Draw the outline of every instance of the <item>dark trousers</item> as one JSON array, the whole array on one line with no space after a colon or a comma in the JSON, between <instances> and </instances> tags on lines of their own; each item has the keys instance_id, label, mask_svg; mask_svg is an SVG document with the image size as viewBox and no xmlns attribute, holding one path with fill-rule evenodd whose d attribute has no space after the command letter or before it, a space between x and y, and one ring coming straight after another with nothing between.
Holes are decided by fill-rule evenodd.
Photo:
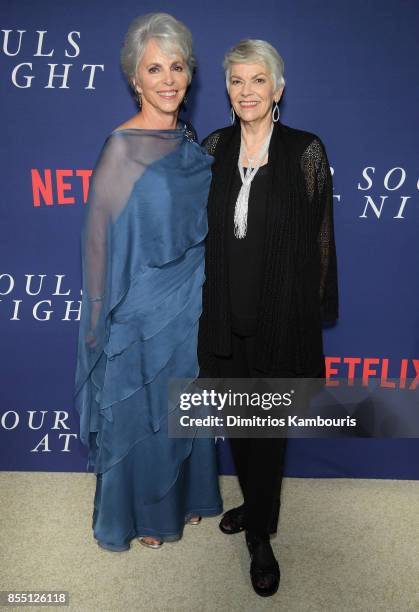
<instances>
[{"instance_id":1,"label":"dark trousers","mask_svg":"<svg viewBox=\"0 0 419 612\"><path fill-rule=\"evenodd\" d=\"M281 489L286 438L230 438L230 445L239 481L244 498L245 518L246 529L258 535L265 536L276 532L279 514ZM262 374L254 369L254 337L243 337L232 333L232 355L228 357L217 357L217 364L220 378L261 378Z\"/></svg>"}]
</instances>

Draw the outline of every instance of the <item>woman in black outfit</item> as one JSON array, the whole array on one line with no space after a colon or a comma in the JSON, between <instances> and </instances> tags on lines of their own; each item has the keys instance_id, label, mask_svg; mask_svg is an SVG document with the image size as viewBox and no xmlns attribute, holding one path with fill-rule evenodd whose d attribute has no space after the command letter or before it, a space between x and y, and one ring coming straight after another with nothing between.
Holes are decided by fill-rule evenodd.
<instances>
[{"instance_id":1,"label":"woman in black outfit","mask_svg":"<svg viewBox=\"0 0 419 612\"><path fill-rule=\"evenodd\" d=\"M208 207L209 230L206 249L206 282L204 286L204 308L200 323L199 350L201 377L260 378L324 377L324 360L322 340L322 322L332 322L338 317L336 258L333 227L333 204L331 175L324 146L319 138L311 133L290 128L280 123L278 106L284 87L283 60L269 43L258 40L242 40L226 54L224 62L227 89L231 100L233 126L214 131L202 143L215 158ZM219 528L228 535L244 530L252 561L250 569L253 587L259 595L267 596L275 593L279 584L279 567L272 550L269 537L277 528L285 440L276 438L243 439L231 438L230 444L244 499L243 505L228 511L223 517Z\"/></svg>"}]
</instances>

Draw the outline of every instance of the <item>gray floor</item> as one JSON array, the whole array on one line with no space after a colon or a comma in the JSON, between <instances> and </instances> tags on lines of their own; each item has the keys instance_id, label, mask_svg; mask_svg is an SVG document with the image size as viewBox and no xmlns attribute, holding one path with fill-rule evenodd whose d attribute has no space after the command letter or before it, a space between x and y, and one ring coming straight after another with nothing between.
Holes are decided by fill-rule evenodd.
<instances>
[{"instance_id":1,"label":"gray floor","mask_svg":"<svg viewBox=\"0 0 419 612\"><path fill-rule=\"evenodd\" d=\"M165 545L158 551L146 549L135 540L129 552L113 553L99 549L91 535L91 513L95 476L87 474L2 472L0 476L1 493L1 551L0 588L4 590L66 590L70 592L70 607L63 609L86 612L147 611L198 612L278 610L289 612L402 612L419 611L419 482L409 481L326 479L285 479L279 533L272 543L280 561L282 576L280 590L274 598L261 599L251 589L248 573L249 561L242 534L224 536L217 528L219 518L207 519L198 527L187 526L182 541ZM226 509L241 502L235 477L222 477L221 482ZM26 607L19 609L39 611L43 608Z\"/></svg>"}]
</instances>

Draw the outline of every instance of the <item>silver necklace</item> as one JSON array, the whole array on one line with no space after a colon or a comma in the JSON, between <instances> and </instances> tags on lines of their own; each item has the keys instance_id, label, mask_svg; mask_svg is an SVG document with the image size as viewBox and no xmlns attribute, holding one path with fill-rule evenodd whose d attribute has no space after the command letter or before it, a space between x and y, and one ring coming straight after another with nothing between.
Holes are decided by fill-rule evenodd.
<instances>
[{"instance_id":1,"label":"silver necklace","mask_svg":"<svg viewBox=\"0 0 419 612\"><path fill-rule=\"evenodd\" d=\"M251 184L260 166L268 151L273 128L273 123L269 133L260 149L257 157L253 159L247 158L250 164L256 162L254 166L248 168L245 175L241 161L244 156L245 149L242 137L241 139L240 152L238 160L238 167L242 183L236 202L234 216L234 231L235 237L240 239L245 237L247 232L248 203Z\"/></svg>"}]
</instances>

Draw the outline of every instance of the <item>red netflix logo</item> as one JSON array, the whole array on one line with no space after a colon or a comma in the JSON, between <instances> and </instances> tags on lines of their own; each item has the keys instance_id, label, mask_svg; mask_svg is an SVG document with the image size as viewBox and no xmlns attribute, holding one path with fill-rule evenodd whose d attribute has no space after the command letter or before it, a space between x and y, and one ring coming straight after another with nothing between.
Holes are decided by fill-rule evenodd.
<instances>
[{"instance_id":1,"label":"red netflix logo","mask_svg":"<svg viewBox=\"0 0 419 612\"><path fill-rule=\"evenodd\" d=\"M362 386L368 386L369 380L380 379L380 387L390 388L395 389L395 388L415 390L419 385L419 359L409 359L405 358L396 364L392 364L395 375L392 380L389 376L389 369L390 361L388 358L358 357L329 357L325 357L326 375L327 386L339 386L340 383L338 379L344 379L348 385L353 385L355 379L362 381ZM409 376L410 371L413 375Z\"/></svg>"},{"instance_id":2,"label":"red netflix logo","mask_svg":"<svg viewBox=\"0 0 419 612\"><path fill-rule=\"evenodd\" d=\"M42 171L35 169L31 169L33 204L34 207L41 207L41 205L51 206L55 204L61 205L66 204L76 204L76 197L74 191L81 188L83 203L87 203L90 182L90 178L92 174L92 170L76 169L78 170L66 169L46 169Z\"/></svg>"}]
</instances>

